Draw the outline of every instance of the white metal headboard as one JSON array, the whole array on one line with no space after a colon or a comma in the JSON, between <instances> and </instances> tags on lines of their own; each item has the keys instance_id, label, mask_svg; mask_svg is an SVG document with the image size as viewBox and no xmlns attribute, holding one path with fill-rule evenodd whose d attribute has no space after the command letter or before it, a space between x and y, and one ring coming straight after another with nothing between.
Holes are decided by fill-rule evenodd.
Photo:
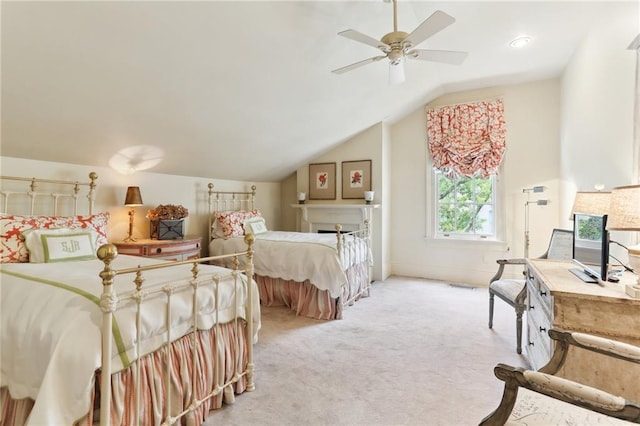
<instances>
[{"instance_id":1,"label":"white metal headboard","mask_svg":"<svg viewBox=\"0 0 640 426\"><path fill-rule=\"evenodd\" d=\"M214 191L214 187L213 183L208 183L208 225L209 241L211 240L213 231L214 213L224 211L254 210L255 208L256 185L251 185L251 191Z\"/></svg>"},{"instance_id":2,"label":"white metal headboard","mask_svg":"<svg viewBox=\"0 0 640 426\"><path fill-rule=\"evenodd\" d=\"M40 199L48 200L53 209L52 215L58 215L62 202L66 200L70 200L73 215L78 215L78 200L81 196L80 191L80 187L88 186L89 190L86 196L88 203L88 214L93 214L95 198L96 181L98 177L97 173L91 172L89 175L89 182L84 182L31 178L7 176L0 176L0 179L3 183L3 187L0 191L0 196L2 199L2 213L10 213L9 209L12 205L9 200L27 196L29 201L28 211L14 212L17 213L34 215L41 212L35 212L38 206L36 201ZM9 181L15 181L29 182L29 189L22 190L6 189L4 188ZM37 189L39 184L55 185L56 191L41 191Z\"/></svg>"}]
</instances>

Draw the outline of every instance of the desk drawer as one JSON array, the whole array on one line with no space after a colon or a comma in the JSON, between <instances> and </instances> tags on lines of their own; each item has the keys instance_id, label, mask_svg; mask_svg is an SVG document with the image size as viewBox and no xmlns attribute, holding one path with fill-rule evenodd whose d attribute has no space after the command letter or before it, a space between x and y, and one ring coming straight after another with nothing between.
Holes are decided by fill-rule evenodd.
<instances>
[{"instance_id":1,"label":"desk drawer","mask_svg":"<svg viewBox=\"0 0 640 426\"><path fill-rule=\"evenodd\" d=\"M551 342L547 333L540 330L540 325L528 319L527 322L527 347L526 349L528 358L532 369L537 370L544 366L551 359Z\"/></svg>"},{"instance_id":2,"label":"desk drawer","mask_svg":"<svg viewBox=\"0 0 640 426\"><path fill-rule=\"evenodd\" d=\"M160 243L154 244L148 244L143 248L144 256L165 258L170 257L183 257L181 255L185 253L200 252L200 240L195 241L195 240L181 242L174 242L171 244L164 244Z\"/></svg>"},{"instance_id":3,"label":"desk drawer","mask_svg":"<svg viewBox=\"0 0 640 426\"><path fill-rule=\"evenodd\" d=\"M527 337L528 341L527 350L528 355L532 368L537 370L546 364L549 360L551 356L552 345L548 332L551 328L553 323L553 306L554 300L547 286L528 268L527 271Z\"/></svg>"},{"instance_id":4,"label":"desk drawer","mask_svg":"<svg viewBox=\"0 0 640 426\"><path fill-rule=\"evenodd\" d=\"M527 278L528 294L530 299L529 301L530 305L533 301L536 305L547 313L547 315L551 317L553 310L553 298L550 291L546 285L529 269L527 271Z\"/></svg>"},{"instance_id":5,"label":"desk drawer","mask_svg":"<svg viewBox=\"0 0 640 426\"><path fill-rule=\"evenodd\" d=\"M120 242L113 243L117 246L119 254L124 254L136 256L150 257L161 260L170 260L179 261L200 258L201 241L201 237L195 238L187 238L180 240L161 240L145 239L136 241Z\"/></svg>"}]
</instances>

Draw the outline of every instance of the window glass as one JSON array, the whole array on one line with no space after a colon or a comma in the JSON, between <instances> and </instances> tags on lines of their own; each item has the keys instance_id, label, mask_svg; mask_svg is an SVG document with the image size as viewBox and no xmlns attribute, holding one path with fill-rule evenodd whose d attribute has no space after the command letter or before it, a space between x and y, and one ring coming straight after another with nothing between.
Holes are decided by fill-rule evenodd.
<instances>
[{"instance_id":1,"label":"window glass","mask_svg":"<svg viewBox=\"0 0 640 426\"><path fill-rule=\"evenodd\" d=\"M436 235L444 237L454 236L465 237L494 237L496 233L495 216L495 177L464 177L454 174L449 176L435 170L436 184Z\"/></svg>"}]
</instances>

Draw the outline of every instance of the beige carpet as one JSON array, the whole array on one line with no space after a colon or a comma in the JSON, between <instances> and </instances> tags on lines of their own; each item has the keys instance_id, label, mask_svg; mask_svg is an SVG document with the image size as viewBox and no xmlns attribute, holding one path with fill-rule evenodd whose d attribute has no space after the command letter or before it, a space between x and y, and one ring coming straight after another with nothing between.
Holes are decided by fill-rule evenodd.
<instances>
[{"instance_id":1,"label":"beige carpet","mask_svg":"<svg viewBox=\"0 0 640 426\"><path fill-rule=\"evenodd\" d=\"M511 307L497 299L493 330L488 329L488 294L486 289L474 289L416 279L393 277L374 284L371 297L362 299L345 311L343 320L321 321L295 316L294 312L282 307L263 308L260 341L255 347L256 390L237 396L235 403L212 413L206 425L475 425L499 404L503 384L493 376L493 367L499 362L525 367L526 358L515 353L515 313Z\"/></svg>"}]
</instances>

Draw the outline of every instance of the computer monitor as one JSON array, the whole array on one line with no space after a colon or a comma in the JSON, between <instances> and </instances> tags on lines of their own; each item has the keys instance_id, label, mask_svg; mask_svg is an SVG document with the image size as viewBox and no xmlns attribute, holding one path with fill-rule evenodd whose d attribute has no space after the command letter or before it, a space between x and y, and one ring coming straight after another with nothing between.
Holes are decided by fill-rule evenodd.
<instances>
[{"instance_id":1,"label":"computer monitor","mask_svg":"<svg viewBox=\"0 0 640 426\"><path fill-rule=\"evenodd\" d=\"M573 261L580 267L571 269L572 272L586 282L598 282L598 280L606 281L609 255L609 235L606 229L607 215L601 215L574 213L573 230L573 248L572 253Z\"/></svg>"}]
</instances>

